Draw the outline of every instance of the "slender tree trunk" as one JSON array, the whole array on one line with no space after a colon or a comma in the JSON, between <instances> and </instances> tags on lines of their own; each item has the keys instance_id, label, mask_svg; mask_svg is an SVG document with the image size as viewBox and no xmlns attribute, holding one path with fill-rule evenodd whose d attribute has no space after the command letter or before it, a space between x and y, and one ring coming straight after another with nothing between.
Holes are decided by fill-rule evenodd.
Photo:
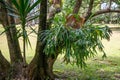
<instances>
[{"instance_id":1,"label":"slender tree trunk","mask_svg":"<svg viewBox=\"0 0 120 80\"><path fill-rule=\"evenodd\" d=\"M45 53L43 52L45 44L46 43L42 43L39 39L39 34L38 34L37 46L36 47L36 53L33 60L32 61L29 66L28 69L29 73L28 71L29 75L28 73L29 77L29 80L43 80L47 79L54 80L55 76L53 72L53 65L57 57L58 56L49 56L45 55ZM40 17L39 22L40 20L39 25L38 33L39 33L42 31L40 30L44 30L49 29L49 27L50 23L49 25L45 25L47 24L46 20L47 22L47 0L42 0L40 6ZM54 17L53 15L52 17Z\"/></svg>"},{"instance_id":2,"label":"slender tree trunk","mask_svg":"<svg viewBox=\"0 0 120 80\"><path fill-rule=\"evenodd\" d=\"M83 0L76 0L76 3L73 10L73 14L78 14L80 8Z\"/></svg>"},{"instance_id":3,"label":"slender tree trunk","mask_svg":"<svg viewBox=\"0 0 120 80\"><path fill-rule=\"evenodd\" d=\"M15 24L14 18L12 16L8 16L8 12L4 5L5 4L0 4L4 6L5 7L2 7L0 11L2 12L0 16L1 20L0 18L2 24L4 28L4 29L8 29L6 31L6 33L8 44L10 55L11 63L16 62L16 60L18 60L22 61L22 57L19 44L18 40L17 35Z\"/></svg>"},{"instance_id":4,"label":"slender tree trunk","mask_svg":"<svg viewBox=\"0 0 120 80\"><path fill-rule=\"evenodd\" d=\"M45 53L43 51L45 44L42 43L39 39L39 37L41 30L46 30L47 29L46 22L47 18L46 20L47 16L47 0L41 0L40 9L40 20L39 18L40 23L39 21L38 35L36 48L36 52L34 57L30 64L28 70L29 68L29 73L28 71L29 75L29 80L44 80L47 78L46 69L45 71L45 66L48 66L46 64L46 60Z\"/></svg>"},{"instance_id":5,"label":"slender tree trunk","mask_svg":"<svg viewBox=\"0 0 120 80\"><path fill-rule=\"evenodd\" d=\"M8 16L8 11L5 7L5 3L1 3L1 7L2 6L0 10L2 13L0 15L0 21L2 24L5 30L6 29L7 29L5 33L6 33L6 34L8 45L10 56L10 58L11 62L10 60L11 64L10 69L10 73L11 73L13 74L8 76L15 77L20 75L18 74L22 74L21 73L22 64L21 66L22 62L22 57L20 48L17 36L17 34L15 26L14 27L15 23L14 18L12 16ZM10 5L9 1L8 2Z\"/></svg>"}]
</instances>

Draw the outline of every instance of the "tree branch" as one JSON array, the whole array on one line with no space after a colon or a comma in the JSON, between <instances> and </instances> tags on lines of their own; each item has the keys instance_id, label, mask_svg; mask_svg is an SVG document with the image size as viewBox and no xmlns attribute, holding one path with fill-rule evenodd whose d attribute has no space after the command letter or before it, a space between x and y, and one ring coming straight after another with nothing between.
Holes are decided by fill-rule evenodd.
<instances>
[{"instance_id":1,"label":"tree branch","mask_svg":"<svg viewBox=\"0 0 120 80\"><path fill-rule=\"evenodd\" d=\"M51 4L48 12L47 19L48 20L52 18L54 18L55 14L59 13L60 11L61 13L62 1L63 0L51 0L52 4Z\"/></svg>"},{"instance_id":2,"label":"tree branch","mask_svg":"<svg viewBox=\"0 0 120 80\"><path fill-rule=\"evenodd\" d=\"M62 2L62 0L50 0L52 1L52 5L51 3L47 16L47 25L49 29L50 25L51 27L52 21L57 13L61 12Z\"/></svg>"},{"instance_id":3,"label":"tree branch","mask_svg":"<svg viewBox=\"0 0 120 80\"><path fill-rule=\"evenodd\" d=\"M101 10L94 13L91 13L90 18L97 16L101 14L109 13L112 12L116 13L120 13L120 10L116 10L106 9L105 10ZM87 18L86 18L85 22L89 19Z\"/></svg>"},{"instance_id":4,"label":"tree branch","mask_svg":"<svg viewBox=\"0 0 120 80\"><path fill-rule=\"evenodd\" d=\"M110 9L112 4L112 0L110 0L109 5L108 9L109 8Z\"/></svg>"},{"instance_id":5,"label":"tree branch","mask_svg":"<svg viewBox=\"0 0 120 80\"><path fill-rule=\"evenodd\" d=\"M90 0L89 7L87 13L86 12L85 18L86 20L85 21L90 17L93 7L94 0Z\"/></svg>"},{"instance_id":6,"label":"tree branch","mask_svg":"<svg viewBox=\"0 0 120 80\"><path fill-rule=\"evenodd\" d=\"M115 10L108 9L104 10L98 11L92 15L90 16L93 17L101 14L113 12L120 13L120 10Z\"/></svg>"},{"instance_id":7,"label":"tree branch","mask_svg":"<svg viewBox=\"0 0 120 80\"><path fill-rule=\"evenodd\" d=\"M73 10L73 14L78 14L80 7L82 3L82 0L76 0L76 3Z\"/></svg>"}]
</instances>

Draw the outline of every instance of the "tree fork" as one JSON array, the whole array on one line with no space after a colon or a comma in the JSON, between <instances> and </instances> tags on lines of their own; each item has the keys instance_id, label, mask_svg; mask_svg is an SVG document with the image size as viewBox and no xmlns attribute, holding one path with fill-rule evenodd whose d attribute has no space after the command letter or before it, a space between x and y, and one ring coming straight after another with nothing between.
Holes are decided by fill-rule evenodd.
<instances>
[{"instance_id":1,"label":"tree fork","mask_svg":"<svg viewBox=\"0 0 120 80\"><path fill-rule=\"evenodd\" d=\"M13 62L13 64L16 60L20 59L18 60L22 61L22 57L19 44L17 37L17 34L15 26L14 27L15 22L13 17L12 16L8 16L7 12L8 14L8 11L5 7L5 3L3 3L5 2L1 3L1 7L0 11L2 12L0 16L0 19L2 24L4 28L4 29L8 29L6 32L6 33L8 44L10 55L11 62Z\"/></svg>"}]
</instances>

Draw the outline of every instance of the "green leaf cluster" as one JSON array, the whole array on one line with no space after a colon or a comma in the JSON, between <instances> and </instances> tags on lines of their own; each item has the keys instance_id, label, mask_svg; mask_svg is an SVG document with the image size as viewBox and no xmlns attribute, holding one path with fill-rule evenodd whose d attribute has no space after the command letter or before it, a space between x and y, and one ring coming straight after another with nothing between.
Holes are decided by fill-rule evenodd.
<instances>
[{"instance_id":1,"label":"green leaf cluster","mask_svg":"<svg viewBox=\"0 0 120 80\"><path fill-rule=\"evenodd\" d=\"M39 4L40 4L41 0L37 0L36 2L32 3L31 4L31 0L15 0L7 1L3 0L5 4L5 6L8 12L8 15L14 17L16 19L17 17L19 21L20 19L20 23L19 24L21 25L21 29L17 30L17 38L22 37L23 39L23 58L24 56L23 60L24 58L24 63L26 63L26 45L30 44L29 45L31 46L30 42L26 28L26 26L27 22L32 20L38 17L39 17L39 13L38 15L30 16L29 15L32 10ZM15 26L13 27L17 27L14 25L18 25L16 24L12 24L10 24Z\"/></svg>"},{"instance_id":2,"label":"green leaf cluster","mask_svg":"<svg viewBox=\"0 0 120 80\"><path fill-rule=\"evenodd\" d=\"M95 55L96 54L98 50L96 49L98 49L104 53L104 57L106 56L103 48L104 48L103 44L102 44L101 40L104 39L110 40L110 37L111 31L107 26L103 27L92 25L85 25L84 28L80 29L76 29L75 31L75 29L67 28L61 25L62 26L58 26L50 29L51 30L46 30L41 33L41 38L42 42L46 43L46 45L44 49L44 52L48 55L55 55L59 53L55 53L59 50L60 53L61 51L61 54L64 54L64 61L68 63L74 63L72 64L77 63L75 64L81 67L87 66L86 65L85 60L90 57Z\"/></svg>"}]
</instances>

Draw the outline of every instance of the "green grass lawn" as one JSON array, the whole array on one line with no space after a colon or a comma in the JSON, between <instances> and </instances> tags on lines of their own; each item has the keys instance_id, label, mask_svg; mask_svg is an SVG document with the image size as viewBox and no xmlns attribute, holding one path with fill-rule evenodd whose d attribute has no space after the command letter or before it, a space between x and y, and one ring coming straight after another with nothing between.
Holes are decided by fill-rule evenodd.
<instances>
[{"instance_id":1,"label":"green grass lawn","mask_svg":"<svg viewBox=\"0 0 120 80\"><path fill-rule=\"evenodd\" d=\"M68 77L64 80L68 79L66 80L120 80L120 31L113 31L113 33L111 37L111 40L109 41L103 40L103 45L104 43L105 48L104 48L107 55L107 58L103 59L102 57L102 53L100 52L94 57L90 58L86 61L87 65L88 66L84 69L79 68L75 65L73 66L69 64L68 65L64 65L66 64L62 62L62 59L58 58L58 59L55 64L54 67L55 72L62 76Z\"/></svg>"},{"instance_id":2,"label":"green grass lawn","mask_svg":"<svg viewBox=\"0 0 120 80\"><path fill-rule=\"evenodd\" d=\"M36 42L36 37L35 33L32 33L32 35L31 33L29 37L32 47L28 46L26 49L27 62L29 63L33 57L35 52ZM1 35L0 36L0 49L5 57L6 59L10 61L9 54L8 45L7 47L7 42L6 38L5 33ZM22 38L19 39L21 49L21 51L23 46L22 39ZM4 30L0 25L0 32L1 34ZM31 32L32 30L31 31L28 27L28 32Z\"/></svg>"},{"instance_id":3,"label":"green grass lawn","mask_svg":"<svg viewBox=\"0 0 120 80\"><path fill-rule=\"evenodd\" d=\"M90 58L86 61L87 65L87 67L83 69L79 68L75 65L74 66L72 65L63 63L63 60L60 55L54 65L54 71L57 75L61 76L62 80L120 80L120 31L113 31L113 33L111 37L111 40L109 42L105 40L103 40L103 42L105 47L105 51L107 54L107 58L103 59L102 58L102 53L100 52L94 57ZM32 45L32 48L28 47L27 50L27 62L29 63L32 58L33 58L35 50L36 42L36 38L35 34L31 34L30 36L30 40ZM3 54L6 58L7 60L11 60L9 58L9 54L7 53L9 53L7 45L6 37L4 33L3 35L0 35L0 50L2 50ZM21 46L22 48L22 40L21 38L19 39ZM0 34L3 30L3 28L0 28Z\"/></svg>"}]
</instances>

